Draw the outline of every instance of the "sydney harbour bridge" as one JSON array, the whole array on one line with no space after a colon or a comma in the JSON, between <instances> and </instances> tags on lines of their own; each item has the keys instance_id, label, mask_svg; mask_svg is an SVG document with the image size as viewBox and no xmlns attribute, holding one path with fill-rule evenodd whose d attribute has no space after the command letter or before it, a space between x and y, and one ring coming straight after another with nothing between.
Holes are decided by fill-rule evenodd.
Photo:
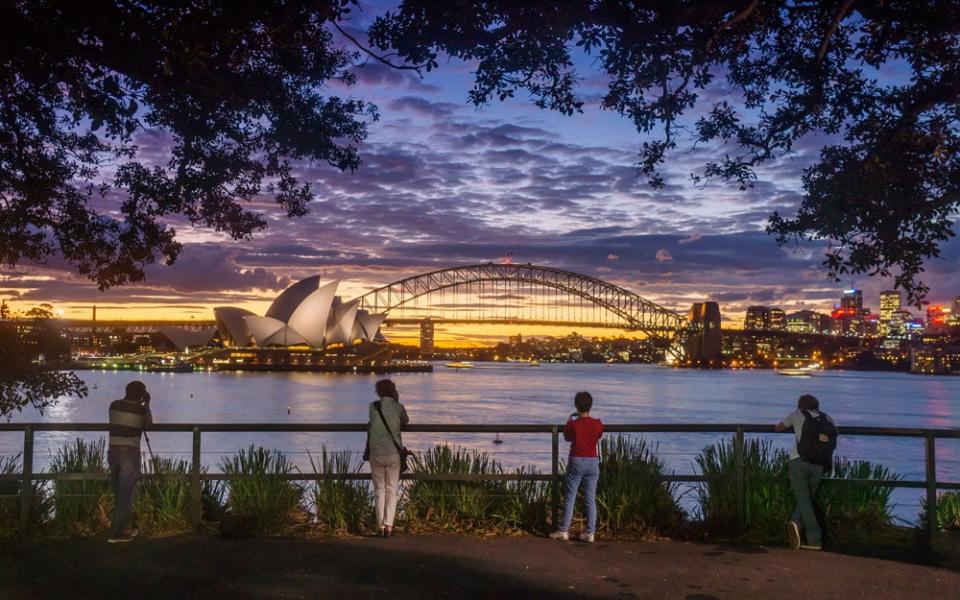
<instances>
[{"instance_id":1,"label":"sydney harbour bridge","mask_svg":"<svg viewBox=\"0 0 960 600\"><path fill-rule=\"evenodd\" d=\"M688 315L681 315L618 285L593 277L561 269L539 265L489 262L441 269L405 278L373 290L355 299L359 309L374 314L386 314L385 327L421 324L427 320L436 324L488 325L493 324L554 326L574 329L605 328L640 333L676 356L689 355L691 340L702 339L714 326L719 336L719 311L714 303L694 304ZM130 322L73 320L64 323L68 328L90 328L133 327L142 332L161 325L196 329L211 324L197 321ZM705 310L706 304L712 305L715 315Z\"/></svg>"}]
</instances>

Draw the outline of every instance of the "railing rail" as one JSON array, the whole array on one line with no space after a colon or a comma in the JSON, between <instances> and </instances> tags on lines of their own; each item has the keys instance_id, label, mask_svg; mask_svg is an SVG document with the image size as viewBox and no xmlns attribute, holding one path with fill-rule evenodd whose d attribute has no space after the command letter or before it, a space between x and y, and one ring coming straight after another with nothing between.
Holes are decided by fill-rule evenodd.
<instances>
[{"instance_id":1,"label":"railing rail","mask_svg":"<svg viewBox=\"0 0 960 600\"><path fill-rule=\"evenodd\" d=\"M148 428L148 432L170 432L191 433L193 442L190 474L157 476L147 474L145 478L177 479L191 482L191 515L195 525L200 523L202 481L238 479L243 475L203 472L201 462L202 432L282 432L295 433L366 432L366 423L313 423L291 424L265 423L209 423L193 424L159 423ZM405 473L402 478L409 480L466 481L496 480L503 481L548 481L551 486L551 509L554 523L558 521L560 473L559 439L563 426L554 424L458 424L427 423L407 425L403 431L411 433L540 433L551 435L551 473L447 474ZM840 429L843 436L863 436L924 439L925 457L925 479L882 481L866 479L831 480L848 485L862 485L879 487L925 489L927 498L926 541L931 550L937 533L937 489L960 490L960 482L936 481L936 439L960 439L960 429L851 426ZM107 423L0 423L0 432L23 432L22 474L0 475L0 481L21 481L21 528L26 531L30 522L33 481L105 480L109 475L93 473L33 473L34 438L37 432L105 432L110 429ZM744 438L746 434L774 434L773 426L765 424L709 424L660 423L656 424L605 424L605 433L675 433L734 434L738 525L743 526L744 488ZM368 480L370 474L296 473L283 476L288 480L307 481L330 479ZM663 477L668 482L699 483L709 481L706 476L693 474L671 474Z\"/></svg>"}]
</instances>

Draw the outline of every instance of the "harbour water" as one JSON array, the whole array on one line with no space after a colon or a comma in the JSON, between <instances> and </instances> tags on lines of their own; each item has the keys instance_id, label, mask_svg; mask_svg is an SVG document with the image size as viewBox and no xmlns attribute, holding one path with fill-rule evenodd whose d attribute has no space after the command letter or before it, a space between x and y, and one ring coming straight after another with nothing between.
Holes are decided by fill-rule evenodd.
<instances>
[{"instance_id":1,"label":"harbour water","mask_svg":"<svg viewBox=\"0 0 960 600\"><path fill-rule=\"evenodd\" d=\"M434 373L392 374L412 420L419 423L562 423L571 411L573 394L584 388L595 397L594 415L610 423L775 423L793 409L800 394L813 393L842 429L838 455L882 463L910 480L924 478L924 447L921 439L842 437L843 425L960 428L960 377L931 377L896 373L824 372L805 377L783 377L771 371L684 370L645 365L547 364L535 367L520 363L479 363L473 369L453 370L437 364ZM155 420L170 423L364 423L377 376L306 373L172 373L138 374L127 372L81 371L91 390L88 398L63 400L42 415L31 409L12 416L12 421L104 422L110 401L121 396L124 385L134 377L145 381L152 395ZM300 467L308 469L310 453L323 447L361 452L364 440L361 433L204 433L203 460L214 471L222 456L252 444L285 451ZM410 434L403 440L412 449L421 450L443 441L491 453L508 467L530 465L549 471L551 446L548 434L502 434L503 444L494 444L495 434ZM647 436L674 472L694 473L694 457L701 448L724 437L719 434L660 434ZM938 480L960 482L960 440L937 440ZM77 437L96 438L96 433L45 432L37 433L35 463L43 467L60 445ZM154 433L150 437L155 453L190 459L190 434ZM919 492L899 489L894 496L897 515L908 521L916 517ZM22 447L22 434L0 431L0 454L16 454ZM771 436L777 446L788 446L790 437Z\"/></svg>"}]
</instances>

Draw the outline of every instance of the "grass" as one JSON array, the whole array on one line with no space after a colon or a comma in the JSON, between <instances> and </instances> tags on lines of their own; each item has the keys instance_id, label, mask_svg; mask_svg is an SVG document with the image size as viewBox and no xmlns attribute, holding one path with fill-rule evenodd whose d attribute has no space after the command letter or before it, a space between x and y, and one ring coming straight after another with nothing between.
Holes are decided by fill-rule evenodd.
<instances>
[{"instance_id":1,"label":"grass","mask_svg":"<svg viewBox=\"0 0 960 600\"><path fill-rule=\"evenodd\" d=\"M134 509L134 517L139 526L155 533L171 534L188 531L191 527L191 482L186 478L191 472L191 462L181 459L173 459L165 457L151 457L143 462L141 482ZM204 519L217 520L224 513L225 495L223 481L203 481L202 486L202 511Z\"/></svg>"},{"instance_id":2,"label":"grass","mask_svg":"<svg viewBox=\"0 0 960 600\"><path fill-rule=\"evenodd\" d=\"M109 518L112 502L109 482L105 480L55 480L52 487L53 523L56 528L62 530L70 530L76 533L86 534L102 530L109 526ZM78 437L74 442L63 446L59 449L50 464L49 470L52 474L69 473L89 473L104 474L108 473L105 451L105 442L103 438L88 443Z\"/></svg>"},{"instance_id":3,"label":"grass","mask_svg":"<svg viewBox=\"0 0 960 600\"><path fill-rule=\"evenodd\" d=\"M403 495L402 512L408 526L434 528L449 530L545 530L549 488L544 482L526 481L509 482L488 480L470 481L414 480L408 484ZM455 474L486 475L503 474L505 469L485 452L468 450L458 446L438 445L412 458L412 472L417 473L443 475ZM530 473L521 468L517 473Z\"/></svg>"},{"instance_id":4,"label":"grass","mask_svg":"<svg viewBox=\"0 0 960 600\"><path fill-rule=\"evenodd\" d=\"M0 485L0 538L11 537L18 532L20 524L22 480L1 480ZM36 481L32 483L33 495L31 506L31 525L39 525L48 520L52 509L52 501L45 482ZM0 475L22 475L21 453L11 456L0 456Z\"/></svg>"},{"instance_id":5,"label":"grass","mask_svg":"<svg viewBox=\"0 0 960 600\"><path fill-rule=\"evenodd\" d=\"M220 461L221 470L229 476L242 476L226 481L227 509L232 516L250 522L256 533L278 533L290 525L301 508L301 503L304 493L303 486L284 477L294 473L296 469L283 453L252 446Z\"/></svg>"},{"instance_id":6,"label":"grass","mask_svg":"<svg viewBox=\"0 0 960 600\"><path fill-rule=\"evenodd\" d=\"M945 492L937 495L937 528L955 534L960 532L960 492ZM927 517L927 504L924 500L919 519L922 528L926 529Z\"/></svg>"},{"instance_id":7,"label":"grass","mask_svg":"<svg viewBox=\"0 0 960 600\"><path fill-rule=\"evenodd\" d=\"M316 481L310 492L310 501L317 523L328 530L337 533L357 533L363 530L371 512L372 500L369 482L362 480L343 479L343 476L360 473L360 465L352 465L352 455L349 451L333 452L323 446L318 457L310 456L311 468L315 474L335 474L340 476L336 479L321 479Z\"/></svg>"},{"instance_id":8,"label":"grass","mask_svg":"<svg viewBox=\"0 0 960 600\"><path fill-rule=\"evenodd\" d=\"M782 538L785 523L793 509L793 495L786 479L788 455L782 450L774 449L771 440L751 438L744 441L744 504L743 508L744 532L749 538L765 541ZM711 533L730 534L737 533L737 483L734 438L704 448L694 459L701 474L709 480L697 486L698 503L704 528Z\"/></svg>"},{"instance_id":9,"label":"grass","mask_svg":"<svg viewBox=\"0 0 960 600\"><path fill-rule=\"evenodd\" d=\"M597 492L598 518L598 528L600 532L614 535L664 533L675 531L683 519L683 512L677 503L677 486L663 480L666 471L664 463L647 444L643 438L618 437L602 439L600 445L600 475Z\"/></svg>"}]
</instances>

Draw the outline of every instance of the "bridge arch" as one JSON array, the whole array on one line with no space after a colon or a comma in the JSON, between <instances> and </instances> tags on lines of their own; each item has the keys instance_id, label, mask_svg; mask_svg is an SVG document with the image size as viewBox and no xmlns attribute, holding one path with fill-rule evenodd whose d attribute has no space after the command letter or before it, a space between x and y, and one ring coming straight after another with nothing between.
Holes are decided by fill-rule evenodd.
<instances>
[{"instance_id":1,"label":"bridge arch","mask_svg":"<svg viewBox=\"0 0 960 600\"><path fill-rule=\"evenodd\" d=\"M584 299L622 319L625 329L639 331L656 340L666 342L676 341L678 334L685 332L689 326L686 318L621 287L600 279L557 268L526 264L483 263L442 269L402 279L367 293L359 298L360 308L375 313L389 313L418 298L442 290L479 282L504 281L525 283L546 288L553 288Z\"/></svg>"}]
</instances>

